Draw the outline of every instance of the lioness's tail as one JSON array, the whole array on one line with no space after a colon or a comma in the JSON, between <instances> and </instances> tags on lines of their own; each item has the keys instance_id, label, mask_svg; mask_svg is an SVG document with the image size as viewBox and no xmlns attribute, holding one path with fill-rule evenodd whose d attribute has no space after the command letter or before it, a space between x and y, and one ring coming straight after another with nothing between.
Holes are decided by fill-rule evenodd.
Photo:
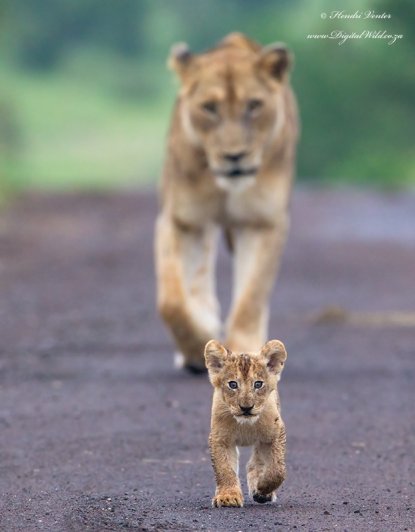
<instances>
[{"instance_id":1,"label":"lioness's tail","mask_svg":"<svg viewBox=\"0 0 415 532\"><path fill-rule=\"evenodd\" d=\"M234 238L232 232L230 228L225 228L224 231L224 237L227 249L232 255L234 252Z\"/></svg>"}]
</instances>

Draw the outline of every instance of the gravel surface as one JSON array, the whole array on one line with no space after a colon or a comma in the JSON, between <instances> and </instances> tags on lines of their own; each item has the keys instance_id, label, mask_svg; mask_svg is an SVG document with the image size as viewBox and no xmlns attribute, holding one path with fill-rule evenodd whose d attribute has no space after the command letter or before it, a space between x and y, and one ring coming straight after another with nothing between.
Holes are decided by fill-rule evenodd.
<instances>
[{"instance_id":1,"label":"gravel surface","mask_svg":"<svg viewBox=\"0 0 415 532\"><path fill-rule=\"evenodd\" d=\"M287 477L276 504L259 505L247 499L243 509L211 509L214 481L207 446L209 427L211 388L205 376L194 377L173 369L172 346L155 310L152 246L156 201L153 191L114 195L25 196L0 215L0 530L101 531L128 528L139 530L209 530L216 531L282 530L415 531L415 327L386 320L380 324L316 318L332 307L364 313L399 311L407 313L415 311L415 196L408 194L387 195L349 190L311 190L299 188L294 197L292 227L272 305L270 336L284 340L289 356L280 387L283 413L287 428ZM223 246L218 266L220 294L225 310L230 300L231 262Z\"/></svg>"}]
</instances>

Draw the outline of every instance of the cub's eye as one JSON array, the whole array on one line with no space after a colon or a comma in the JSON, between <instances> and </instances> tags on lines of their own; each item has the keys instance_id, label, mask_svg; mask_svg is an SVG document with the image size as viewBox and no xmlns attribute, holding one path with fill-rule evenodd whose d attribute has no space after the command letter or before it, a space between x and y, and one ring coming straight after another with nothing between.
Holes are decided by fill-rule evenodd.
<instances>
[{"instance_id":1,"label":"cub's eye","mask_svg":"<svg viewBox=\"0 0 415 532\"><path fill-rule=\"evenodd\" d=\"M263 381L255 381L254 383L254 387L255 389L259 389L263 387Z\"/></svg>"},{"instance_id":2,"label":"cub's eye","mask_svg":"<svg viewBox=\"0 0 415 532\"><path fill-rule=\"evenodd\" d=\"M257 112L261 109L263 105L263 101L258 99L252 99L247 101L247 109L248 113L253 113Z\"/></svg>"},{"instance_id":3,"label":"cub's eye","mask_svg":"<svg viewBox=\"0 0 415 532\"><path fill-rule=\"evenodd\" d=\"M208 102L204 102L201 106L201 109L206 113L212 115L217 115L218 111L218 107L216 102L214 101L206 101Z\"/></svg>"},{"instance_id":4,"label":"cub's eye","mask_svg":"<svg viewBox=\"0 0 415 532\"><path fill-rule=\"evenodd\" d=\"M228 384L229 388L234 390L238 388L238 383L235 381L229 381Z\"/></svg>"}]
</instances>

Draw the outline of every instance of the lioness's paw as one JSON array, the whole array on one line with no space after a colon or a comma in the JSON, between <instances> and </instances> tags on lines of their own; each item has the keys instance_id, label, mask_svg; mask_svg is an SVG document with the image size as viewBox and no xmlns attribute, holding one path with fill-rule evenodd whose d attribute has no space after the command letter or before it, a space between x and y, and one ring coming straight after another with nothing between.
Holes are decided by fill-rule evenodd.
<instances>
[{"instance_id":1,"label":"lioness's paw","mask_svg":"<svg viewBox=\"0 0 415 532\"><path fill-rule=\"evenodd\" d=\"M212 503L213 507L243 507L243 496L240 490L228 490L220 492L213 498Z\"/></svg>"},{"instance_id":2,"label":"lioness's paw","mask_svg":"<svg viewBox=\"0 0 415 532\"><path fill-rule=\"evenodd\" d=\"M274 502L276 499L276 493L274 492L270 492L272 493L265 494L259 491L253 491L252 496L254 501L261 504L269 502Z\"/></svg>"},{"instance_id":3,"label":"lioness's paw","mask_svg":"<svg viewBox=\"0 0 415 532\"><path fill-rule=\"evenodd\" d=\"M200 375L204 374L208 371L205 366L204 361L194 362L195 361L190 362L186 360L183 354L177 351L174 355L174 367L178 369L185 369L190 373L196 375Z\"/></svg>"}]
</instances>

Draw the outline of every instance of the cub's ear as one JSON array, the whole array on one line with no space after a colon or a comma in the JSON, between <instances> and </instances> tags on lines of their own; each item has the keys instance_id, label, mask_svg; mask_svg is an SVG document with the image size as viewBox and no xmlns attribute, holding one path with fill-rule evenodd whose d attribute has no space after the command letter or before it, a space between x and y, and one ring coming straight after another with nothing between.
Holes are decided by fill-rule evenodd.
<instances>
[{"instance_id":1,"label":"cub's ear","mask_svg":"<svg viewBox=\"0 0 415 532\"><path fill-rule=\"evenodd\" d=\"M227 351L225 347L215 340L211 340L206 344L204 354L206 366L208 370L210 375L214 375L220 373L223 367L225 360L227 356Z\"/></svg>"},{"instance_id":2,"label":"cub's ear","mask_svg":"<svg viewBox=\"0 0 415 532\"><path fill-rule=\"evenodd\" d=\"M263 48L259 56L258 63L259 68L264 72L265 72L277 81L282 81L286 76L293 63L293 56L284 43L273 43Z\"/></svg>"},{"instance_id":3,"label":"cub's ear","mask_svg":"<svg viewBox=\"0 0 415 532\"><path fill-rule=\"evenodd\" d=\"M285 362L287 358L287 353L285 347L283 343L277 340L271 340L267 342L261 350L260 355L265 358L268 370L279 377L283 369Z\"/></svg>"},{"instance_id":4,"label":"cub's ear","mask_svg":"<svg viewBox=\"0 0 415 532\"><path fill-rule=\"evenodd\" d=\"M175 72L179 77L179 78L183 78L193 59L193 55L190 50L186 43L177 43L171 47L170 54L168 58L167 64L169 68Z\"/></svg>"}]
</instances>

